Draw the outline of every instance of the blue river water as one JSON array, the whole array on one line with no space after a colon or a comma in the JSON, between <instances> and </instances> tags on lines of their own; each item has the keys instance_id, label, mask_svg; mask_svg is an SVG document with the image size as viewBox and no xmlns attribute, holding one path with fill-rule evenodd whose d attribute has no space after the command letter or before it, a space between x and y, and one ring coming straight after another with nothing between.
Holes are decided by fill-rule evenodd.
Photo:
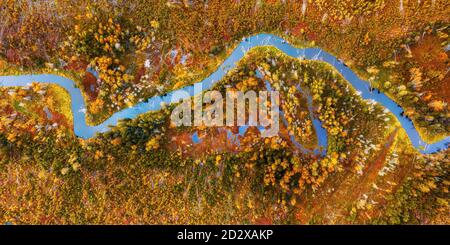
<instances>
[{"instance_id":1,"label":"blue river water","mask_svg":"<svg viewBox=\"0 0 450 245\"><path fill-rule=\"evenodd\" d=\"M326 131L323 127L321 121L313 117L312 100L310 95L301 90L300 84L297 88L307 99L309 114L313 123L313 126L315 130L318 141L318 144L316 148L312 150L315 154L319 154L325 157L326 153L326 150L328 146L328 136ZM289 133L290 139L293 144L300 150L304 153L309 153L312 151L302 146L296 139L295 135ZM283 111L279 111L282 121L286 128L288 128L288 123L284 115ZM267 91L272 91L272 87L268 81L265 81L265 84ZM260 71L256 71L256 76L264 80L264 78Z\"/></svg>"},{"instance_id":2,"label":"blue river water","mask_svg":"<svg viewBox=\"0 0 450 245\"><path fill-rule=\"evenodd\" d=\"M159 110L166 104L175 103L183 99L197 94L209 89L232 69L236 66L237 62L242 59L247 52L252 48L260 46L272 46L277 48L286 54L292 57L326 62L333 66L356 90L361 92L361 98L374 100L394 114L405 130L410 139L413 146L423 153L433 153L447 148L450 143L450 136L432 144L425 143L420 137L412 122L408 119L402 116L403 109L387 96L382 93L373 93L370 89L369 84L365 81L361 79L349 68L332 55L319 48L311 48L299 49L292 46L283 39L277 36L270 34L260 34L244 38L237 47L218 68L218 69L202 81L197 83L166 94L162 96L156 96L149 99L148 101L139 103L131 107L122 110L115 113L101 124L94 126L87 125L85 117L86 110L84 101L80 91L72 80L61 76L49 74L38 74L11 76L0 76L0 86L27 86L30 82L51 83L59 85L66 89L71 95L71 105L73 116L74 128L74 132L78 137L87 138L94 137L96 133L107 132L111 126L115 126L122 119L128 118L132 119L143 113Z\"/></svg>"}]
</instances>

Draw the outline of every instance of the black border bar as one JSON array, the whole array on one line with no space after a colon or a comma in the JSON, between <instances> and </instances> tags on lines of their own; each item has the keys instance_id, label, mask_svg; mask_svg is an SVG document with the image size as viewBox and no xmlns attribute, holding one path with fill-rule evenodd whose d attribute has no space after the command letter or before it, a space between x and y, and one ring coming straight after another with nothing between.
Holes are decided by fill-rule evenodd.
<instances>
[{"instance_id":1,"label":"black border bar","mask_svg":"<svg viewBox=\"0 0 450 245\"><path fill-rule=\"evenodd\" d=\"M321 226L317 225L284 225L280 226L240 225L234 226L224 225L207 225L195 226L173 225L136 225L126 226L120 225L112 226L96 225L92 226L86 225L75 225L65 226L61 225L41 226L24 225L26 226L5 225L0 228L0 244L6 244L1 241L17 242L21 241L44 242L53 242L61 244L68 242L123 242L127 244L131 242L171 242L206 244L214 242L229 243L253 243L264 244L276 242L298 241L299 243L320 242L356 242L361 244L369 242L399 242L404 243L409 241L414 242L424 242L429 243L435 241L448 241L450 237L449 226L430 226L426 225L418 226L370 226L350 225L346 226L340 225ZM200 237L210 231L209 241L205 243L205 237ZM196 234L198 239L186 239L185 235L192 235ZM180 240L180 236L185 239Z\"/></svg>"}]
</instances>

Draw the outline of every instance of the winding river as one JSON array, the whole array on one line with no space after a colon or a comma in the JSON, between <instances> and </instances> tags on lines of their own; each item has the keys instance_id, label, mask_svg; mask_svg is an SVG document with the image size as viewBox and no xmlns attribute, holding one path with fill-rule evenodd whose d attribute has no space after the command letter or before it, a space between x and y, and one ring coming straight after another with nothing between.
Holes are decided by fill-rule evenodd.
<instances>
[{"instance_id":1,"label":"winding river","mask_svg":"<svg viewBox=\"0 0 450 245\"><path fill-rule=\"evenodd\" d=\"M356 90L361 92L361 98L369 100L374 100L394 114L405 130L413 145L422 153L433 153L447 148L450 143L450 136L432 144L425 143L420 137L412 122L406 118L402 116L403 109L383 93L374 93L370 90L369 83L361 79L349 68L332 55L319 48L311 48L299 49L292 46L283 39L277 36L269 34L259 34L243 39L240 43L214 73L200 82L169 93L163 96L156 96L149 99L148 101L139 103L129 108L124 109L115 113L101 124L94 126L87 125L85 116L86 110L84 101L81 92L70 79L56 75L48 74L0 76L0 86L27 86L32 82L56 84L66 89L71 94L71 107L73 115L74 128L74 132L78 137L87 138L94 137L96 133L107 132L111 126L117 125L118 121L122 119L128 118L132 119L143 113L159 110L165 104L177 102L183 99L209 89L229 71L235 67L238 61L242 59L247 52L252 48L260 46L272 46L277 48L286 54L292 57L326 62L333 66ZM318 135L319 139L324 139L325 130L319 130ZM320 127L319 122L314 120L316 130ZM326 144L326 140L321 140L319 143ZM321 145L326 149L326 145Z\"/></svg>"}]
</instances>

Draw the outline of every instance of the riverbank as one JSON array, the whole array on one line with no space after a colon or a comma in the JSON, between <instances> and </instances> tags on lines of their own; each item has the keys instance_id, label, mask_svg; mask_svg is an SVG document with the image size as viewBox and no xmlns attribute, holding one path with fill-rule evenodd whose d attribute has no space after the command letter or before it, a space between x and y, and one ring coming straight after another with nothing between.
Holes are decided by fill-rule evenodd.
<instances>
[{"instance_id":1,"label":"riverbank","mask_svg":"<svg viewBox=\"0 0 450 245\"><path fill-rule=\"evenodd\" d=\"M413 145L420 151L424 153L432 153L447 148L450 141L450 136L438 142L431 144L425 143L411 121L403 116L403 109L383 93L377 93L373 92L368 83L360 78L348 67L335 57L319 48L314 48L298 49L292 46L283 39L277 36L269 34L260 34L248 38L244 38L217 70L200 82L169 93L163 96L156 96L151 98L146 102L139 103L132 107L120 111L116 113L99 125L93 126L86 125L85 112L85 104L79 89L75 87L75 83L71 80L61 77L47 74L39 75L24 75L20 76L21 81L17 81L18 76L2 76L0 81L3 86L25 86L26 84L34 81L39 82L47 82L51 79L58 80L51 82L62 86L68 90L72 97L72 107L74 118L74 130L76 135L83 138L91 138L97 133L105 132L109 130L109 126L117 125L120 119L128 118L132 119L143 113L161 109L163 103L168 104L178 102L187 95L192 96L201 91L195 91L194 86L201 86L202 91L209 89L232 69L236 66L237 62L244 57L247 52L252 48L259 46L273 46L289 56L298 58L325 62L334 67L360 94L363 99L376 101L393 113L407 133ZM187 92L180 96L179 92Z\"/></svg>"}]
</instances>

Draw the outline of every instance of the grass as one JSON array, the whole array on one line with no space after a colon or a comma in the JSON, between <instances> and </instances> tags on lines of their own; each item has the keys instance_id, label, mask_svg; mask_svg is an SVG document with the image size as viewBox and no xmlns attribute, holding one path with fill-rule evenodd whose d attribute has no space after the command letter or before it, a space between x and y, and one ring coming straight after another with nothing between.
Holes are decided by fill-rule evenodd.
<instances>
[{"instance_id":1,"label":"grass","mask_svg":"<svg viewBox=\"0 0 450 245\"><path fill-rule=\"evenodd\" d=\"M67 121L69 121L72 125L73 121L73 116L71 106L71 98L69 93L63 88L57 85L51 84L49 84L49 96L53 97L55 102L54 109L58 112L64 115Z\"/></svg>"}]
</instances>

